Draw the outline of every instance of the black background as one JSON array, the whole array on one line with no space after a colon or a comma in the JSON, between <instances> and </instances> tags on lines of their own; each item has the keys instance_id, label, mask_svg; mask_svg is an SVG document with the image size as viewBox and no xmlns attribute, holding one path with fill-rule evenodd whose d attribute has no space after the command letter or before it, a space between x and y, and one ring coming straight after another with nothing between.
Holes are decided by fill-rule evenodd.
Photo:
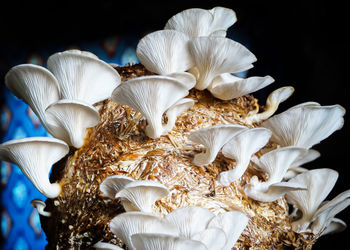
<instances>
[{"instance_id":1,"label":"black background","mask_svg":"<svg viewBox=\"0 0 350 250\"><path fill-rule=\"evenodd\" d=\"M258 58L254 68L249 71L249 75L271 75L276 81L271 85L255 94L263 104L268 94L278 87L289 85L294 86L296 92L279 108L280 112L296 104L307 101L316 101L323 105L340 104L350 112L348 80L349 65L348 60L349 44L348 39L349 27L347 6L339 1L279 1L261 1L257 3L253 1L172 1L155 2L149 1L138 2L134 1L113 1L89 1L81 2L49 1L42 3L12 1L6 5L2 2L0 12L0 83L3 84L4 75L9 69L8 59L20 58L23 50L35 51L60 45L67 45L81 41L93 41L97 39L120 34L143 34L163 28L167 20L173 15L187 8L197 7L208 9L217 6L232 8L237 13L238 22L229 29L228 36L240 42L249 44L249 48ZM322 157L307 165L308 168L333 168L341 174L329 197L333 198L337 194L350 188L349 140L350 122L346 113L344 127L313 148L320 151ZM325 249L329 244L336 249L346 249L350 230L341 233L320 238L313 249ZM350 208L337 215L350 225Z\"/></svg>"}]
</instances>

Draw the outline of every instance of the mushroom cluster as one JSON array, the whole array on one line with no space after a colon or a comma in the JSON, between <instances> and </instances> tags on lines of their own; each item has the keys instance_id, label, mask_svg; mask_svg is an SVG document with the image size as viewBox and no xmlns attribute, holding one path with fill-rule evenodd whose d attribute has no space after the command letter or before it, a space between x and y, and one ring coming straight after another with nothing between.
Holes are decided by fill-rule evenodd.
<instances>
[{"instance_id":1,"label":"mushroom cluster","mask_svg":"<svg viewBox=\"0 0 350 250\"><path fill-rule=\"evenodd\" d=\"M103 100L110 98L116 103L129 106L143 115L147 122L144 133L151 139L156 139L169 133L174 128L178 115L195 106L195 101L187 97L192 87L199 91L207 90L216 98L226 101L252 93L271 84L274 80L271 76L239 78L235 74L252 68L257 58L244 46L226 37L226 30L236 22L236 15L231 9L216 7L210 10L196 8L182 11L168 20L163 30L153 32L142 38L137 45L136 54L142 65L155 75L137 77L123 82L115 69L89 52L70 50L54 54L48 59L46 68L29 64L15 66L7 73L5 81L7 87L19 98L24 100L38 117L45 128L54 138L37 137L11 140L0 145L0 159L18 165L39 191L49 198L58 197L62 189L58 183L50 183L48 177L51 166L69 153L69 146L80 148L84 143L87 128L95 126L99 121L99 111L94 105ZM263 173L263 177L252 176L244 188L245 196L261 202L272 202L284 196L295 209L291 215L293 230L297 232L311 232L318 236L344 229L346 223L333 217L350 204L350 190L346 191L329 201L324 201L338 178L337 171L326 169L308 170L300 166L319 157L320 153L311 148L343 126L345 110L340 105L324 106L314 102L303 103L274 116L279 104L287 99L294 91L294 87L286 86L274 91L268 96L264 111L253 110L239 122L246 125L230 124L216 125L189 132L188 139L195 144L204 146L203 152L193 155L192 164L204 168L212 163L221 150L223 156L235 163L235 168L219 173L217 181L220 185L229 186L241 178L250 166ZM153 212L155 202L169 195L169 191L162 183L146 180L137 180L121 175L107 177L100 185L102 196L107 199L118 199L126 212L118 215L109 224L110 230L131 249L231 249L249 221L248 216L239 211L230 211L216 215L208 209L195 206L178 208L162 217ZM44 216L50 216L50 212L44 211L44 203L35 199L32 204ZM98 242L95 247L101 249L121 249L106 242ZM270 142L276 143L276 147L264 147Z\"/></svg>"},{"instance_id":2,"label":"mushroom cluster","mask_svg":"<svg viewBox=\"0 0 350 250\"><path fill-rule=\"evenodd\" d=\"M162 184L154 181L139 181L123 175L114 175L106 178L100 185L100 190L103 196L110 199L119 199L126 212L118 215L111 220L110 225L110 230L125 243L128 249L144 250L161 249L172 249L176 250L185 249L211 250L218 249L227 250L231 249L247 225L249 220L248 216L239 211L232 211L223 213L216 215L209 210L205 208L194 206L179 208L162 217L154 213L152 207L156 201L161 199L170 194L169 190ZM118 249L115 245L105 242L100 241L93 246L98 249Z\"/></svg>"}]
</instances>

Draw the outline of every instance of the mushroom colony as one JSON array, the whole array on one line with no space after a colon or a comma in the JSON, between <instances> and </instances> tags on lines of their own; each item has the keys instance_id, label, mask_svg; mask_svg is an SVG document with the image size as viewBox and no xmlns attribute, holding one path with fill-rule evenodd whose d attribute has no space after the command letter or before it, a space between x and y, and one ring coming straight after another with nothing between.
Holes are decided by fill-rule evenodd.
<instances>
[{"instance_id":1,"label":"mushroom colony","mask_svg":"<svg viewBox=\"0 0 350 250\"><path fill-rule=\"evenodd\" d=\"M132 125L142 130L127 128L128 140L151 142L161 148L161 138L169 140L175 145L172 152L189 165L187 173L215 171L214 178L210 184L214 191L206 197L212 201L211 205L205 205L206 201L177 203L173 206L165 204L176 196L175 187L181 190L181 183L168 183L159 177L140 177L130 174L139 158L123 160L118 158L130 172L122 168L108 174L98 185L97 196L106 203L117 202L124 210L105 223L108 231L120 240L119 246L113 241L107 242L101 237L88 243L98 249L176 249L231 250L253 222L254 213L241 205L246 201L262 209L267 204L279 204L288 214L288 205L293 208L287 219L292 233L310 235L315 239L323 235L344 230L347 224L335 216L350 204L350 190L345 191L331 200L325 200L337 181L338 172L328 168L308 170L303 165L321 156L312 147L343 127L345 109L339 105L323 106L315 102L302 103L274 116L279 104L289 98L295 89L289 85L275 90L267 97L265 108L250 108L245 115L234 114L234 120L213 118L217 123L196 122L196 126L188 127L181 131L182 139L178 140L170 134L180 126L177 121L193 109L210 117L210 107L201 111L201 101L195 95L206 95L217 103L233 104L245 97L249 102L250 94L273 83L274 79L270 76L241 78L235 74L252 68L256 58L245 46L226 37L226 30L236 22L236 16L233 10L221 7L208 10L196 8L184 10L169 19L163 30L153 32L143 37L137 45L136 53L141 65L150 73L124 80L117 70L90 52L75 50L60 52L48 57L47 68L30 64L17 65L6 74L5 83L13 94L28 104L52 137L35 137L11 140L0 145L0 159L17 165L38 190L50 200L64 196L63 182L50 183L49 174L52 166L69 155L71 160L82 151L92 134L94 127L110 126L109 120L102 117L104 106L128 107L140 122ZM46 204L40 200L32 200L32 204L42 217L53 217L53 211L45 210ZM228 188L239 194L237 204L223 207L220 196L236 202L224 193ZM119 141L124 140L121 134L115 134ZM218 167L219 161L226 166Z\"/></svg>"}]
</instances>

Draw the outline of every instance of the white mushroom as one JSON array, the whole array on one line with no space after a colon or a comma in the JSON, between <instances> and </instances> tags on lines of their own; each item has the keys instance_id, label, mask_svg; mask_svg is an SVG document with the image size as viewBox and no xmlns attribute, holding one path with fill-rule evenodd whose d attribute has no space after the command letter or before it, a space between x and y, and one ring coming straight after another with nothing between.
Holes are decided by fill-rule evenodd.
<instances>
[{"instance_id":1,"label":"white mushroom","mask_svg":"<svg viewBox=\"0 0 350 250\"><path fill-rule=\"evenodd\" d=\"M191 37L208 36L226 36L226 30L236 22L236 16L233 10L221 7L216 7L210 10L206 10L197 8L188 9L181 12L175 15L168 20L166 24L164 29L172 29L180 31L186 34Z\"/></svg>"},{"instance_id":2,"label":"white mushroom","mask_svg":"<svg viewBox=\"0 0 350 250\"><path fill-rule=\"evenodd\" d=\"M108 177L103 180L99 187L100 190L104 196L114 199L117 193L122 189L129 183L134 181L135 180L131 178L123 175L114 175Z\"/></svg>"},{"instance_id":3,"label":"white mushroom","mask_svg":"<svg viewBox=\"0 0 350 250\"><path fill-rule=\"evenodd\" d=\"M179 236L190 239L195 235L205 230L210 220L216 216L208 209L196 206L187 206L189 207L184 207L176 209L170 213L165 216L165 219L176 226L179 232Z\"/></svg>"},{"instance_id":4,"label":"white mushroom","mask_svg":"<svg viewBox=\"0 0 350 250\"><path fill-rule=\"evenodd\" d=\"M344 121L343 117L345 113L345 109L339 105L325 106L320 106L318 103L308 102L293 107L282 113L274 116L263 122L262 126L269 129L273 132L271 139L282 146L292 146L292 145L301 147L310 148L329 136L334 132L342 128Z\"/></svg>"},{"instance_id":5,"label":"white mushroom","mask_svg":"<svg viewBox=\"0 0 350 250\"><path fill-rule=\"evenodd\" d=\"M41 201L43 200L37 199L33 199L35 200L32 200L30 204L31 204L31 206L35 208L39 214L46 217L50 217L51 216L51 212L44 211L44 210L46 206L45 202Z\"/></svg>"},{"instance_id":6,"label":"white mushroom","mask_svg":"<svg viewBox=\"0 0 350 250\"><path fill-rule=\"evenodd\" d=\"M208 88L212 95L222 100L230 100L256 91L265 87L274 82L274 80L271 76L259 77L250 77L245 79L237 77L229 73L224 73L214 78L211 84Z\"/></svg>"},{"instance_id":7,"label":"white mushroom","mask_svg":"<svg viewBox=\"0 0 350 250\"><path fill-rule=\"evenodd\" d=\"M144 115L147 120L148 125L146 127L145 131L146 135L153 139L157 138L167 133L162 122L162 116L168 109L178 101L188 95L188 90L177 80L173 78L164 76L145 76L128 80L115 89L112 94L112 99L117 103L127 105Z\"/></svg>"},{"instance_id":8,"label":"white mushroom","mask_svg":"<svg viewBox=\"0 0 350 250\"><path fill-rule=\"evenodd\" d=\"M266 101L265 107L263 112L259 113L253 113L255 114L250 113L245 119L245 121L249 124L255 123L256 122L260 122L265 120L272 116L277 110L279 106L279 104L283 102L287 99L293 94L294 90L294 88L290 86L285 86L287 87L282 87L273 91L268 97Z\"/></svg>"},{"instance_id":9,"label":"white mushroom","mask_svg":"<svg viewBox=\"0 0 350 250\"><path fill-rule=\"evenodd\" d=\"M87 103L81 101L75 100L71 100L63 99L51 104L47 108L45 113L47 122L50 130L54 132L55 137L65 141L68 144L74 146L75 148L79 148L83 145L86 134L86 129L94 126L98 124L99 118L99 113L97 109L91 105Z\"/></svg>"},{"instance_id":10,"label":"white mushroom","mask_svg":"<svg viewBox=\"0 0 350 250\"><path fill-rule=\"evenodd\" d=\"M319 207L322 202L328 195L334 186L336 181L338 177L338 172L334 170L325 168L326 169L317 169L308 171L304 173L298 175L287 182L290 183L296 182L304 184L308 188L305 190L301 190L291 191L286 194L287 202L295 206L302 212L302 217L292 222L292 227L294 231L299 233L304 232L310 232L309 226L311 222L315 219L314 217Z\"/></svg>"},{"instance_id":11,"label":"white mushroom","mask_svg":"<svg viewBox=\"0 0 350 250\"><path fill-rule=\"evenodd\" d=\"M16 96L21 99L30 106L33 111L38 117L42 124L47 130L50 134L51 132L46 124L45 115L45 110L50 104L59 100L60 95L59 91L59 87L57 81L55 77L51 72L44 68L40 66L29 64L24 64L13 67L6 75L5 78L5 83L8 89Z\"/></svg>"},{"instance_id":12,"label":"white mushroom","mask_svg":"<svg viewBox=\"0 0 350 250\"><path fill-rule=\"evenodd\" d=\"M347 227L346 223L340 219L336 218L332 217L334 218L330 218L329 221L328 220L324 229L321 233L320 236L323 236L328 234L332 234L344 231Z\"/></svg>"},{"instance_id":13,"label":"white mushroom","mask_svg":"<svg viewBox=\"0 0 350 250\"><path fill-rule=\"evenodd\" d=\"M206 246L202 243L198 241L173 236L162 233L157 234L147 233L138 233L140 234L135 234L131 236L132 242L136 250L157 250L155 249L164 250L207 250Z\"/></svg>"},{"instance_id":14,"label":"white mushroom","mask_svg":"<svg viewBox=\"0 0 350 250\"><path fill-rule=\"evenodd\" d=\"M100 241L96 243L92 246L95 248L99 250L122 250L124 249L118 246L113 244Z\"/></svg>"},{"instance_id":15,"label":"white mushroom","mask_svg":"<svg viewBox=\"0 0 350 250\"><path fill-rule=\"evenodd\" d=\"M225 144L234 136L239 132L240 132L248 128L244 126L240 125L227 124L229 125L217 125L197 130L191 133L188 138L193 142L201 144L205 146L206 151L195 155L193 160L193 164L199 166L204 166L209 164L214 161L218 153Z\"/></svg>"},{"instance_id":16,"label":"white mushroom","mask_svg":"<svg viewBox=\"0 0 350 250\"><path fill-rule=\"evenodd\" d=\"M211 84L214 78L219 75L225 73L237 73L252 68L252 63L256 61L256 58L249 50L239 43L227 38L221 37L198 37L190 41L189 45L190 51L194 59L196 67L199 73L199 77L197 80L196 89L201 90L208 88Z\"/></svg>"},{"instance_id":17,"label":"white mushroom","mask_svg":"<svg viewBox=\"0 0 350 250\"><path fill-rule=\"evenodd\" d=\"M136 49L136 53L137 57L144 66L150 71L156 73L160 75L167 75L178 72L183 72L189 69L194 66L194 63L188 48L189 37L185 34L181 32L174 30L159 30L151 33L142 38L139 42Z\"/></svg>"},{"instance_id":18,"label":"white mushroom","mask_svg":"<svg viewBox=\"0 0 350 250\"><path fill-rule=\"evenodd\" d=\"M209 222L208 227L209 228L219 228L221 229L225 232L226 236L226 240L227 238L225 245L220 249L225 250L231 250L234 246L239 237L248 224L249 220L248 216L241 212L237 211L232 211L228 212L222 213L216 216Z\"/></svg>"},{"instance_id":19,"label":"white mushroom","mask_svg":"<svg viewBox=\"0 0 350 250\"><path fill-rule=\"evenodd\" d=\"M177 79L184 87L189 90L193 88L195 86L196 82L196 78L192 73L186 72L177 72L169 74L167 76Z\"/></svg>"},{"instance_id":20,"label":"white mushroom","mask_svg":"<svg viewBox=\"0 0 350 250\"><path fill-rule=\"evenodd\" d=\"M166 234L174 236L178 236L178 230L173 224L162 218L149 213L139 212L127 212L120 214L113 218L110 223L110 230L127 245L131 249L135 249L131 241L131 236L138 233L147 233Z\"/></svg>"},{"instance_id":21,"label":"white mushroom","mask_svg":"<svg viewBox=\"0 0 350 250\"><path fill-rule=\"evenodd\" d=\"M67 51L56 53L49 57L47 63L47 67L55 76L60 86L61 94L61 99L70 99L83 101L88 103L91 105L105 99L109 98L112 92L120 83L120 76L116 70L111 66L98 58L89 52L80 52L76 50L67 50Z\"/></svg>"},{"instance_id":22,"label":"white mushroom","mask_svg":"<svg viewBox=\"0 0 350 250\"><path fill-rule=\"evenodd\" d=\"M223 146L222 151L223 155L228 158L236 160L236 165L234 169L226 171L220 173L219 177L219 181L222 185L227 186L234 181L240 178L248 167L252 155L265 146L271 136L271 132L267 129L263 128L251 128L243 131L239 133L232 138Z\"/></svg>"},{"instance_id":23,"label":"white mushroom","mask_svg":"<svg viewBox=\"0 0 350 250\"><path fill-rule=\"evenodd\" d=\"M41 137L29 137L31 138L17 139L6 142L0 145L0 160L6 161L17 165L25 175L42 194L49 198L55 198L61 193L61 185L57 183L50 183L48 176L52 165L66 155L69 151L68 145L64 142L55 138Z\"/></svg>"},{"instance_id":24,"label":"white mushroom","mask_svg":"<svg viewBox=\"0 0 350 250\"><path fill-rule=\"evenodd\" d=\"M311 226L311 230L313 234L319 234L324 232L329 226L334 227L332 230L339 230L344 227L345 223L340 220L333 217L350 205L350 190L347 190L338 195L330 201L326 201L321 204L314 216L314 221ZM330 233L332 232L329 228L326 233Z\"/></svg>"},{"instance_id":25,"label":"white mushroom","mask_svg":"<svg viewBox=\"0 0 350 250\"><path fill-rule=\"evenodd\" d=\"M116 193L115 198L120 198L123 206L126 211L139 211L152 213L152 207L156 200L158 200L168 195L169 191L163 184L152 181L147 180L143 181L134 181L126 184L120 191Z\"/></svg>"},{"instance_id":26,"label":"white mushroom","mask_svg":"<svg viewBox=\"0 0 350 250\"><path fill-rule=\"evenodd\" d=\"M303 154L307 151L307 149L296 147L291 146L287 147L278 148L267 153L263 155L258 159L256 158L252 158L262 171L263 170L268 176L267 181L262 182L258 181L257 177L251 178L250 182L244 187L244 191L246 195L255 200L266 202L270 202L275 200L283 196L287 191L294 190L305 189L306 187L303 183L297 182L282 182L284 176L291 165Z\"/></svg>"},{"instance_id":27,"label":"white mushroom","mask_svg":"<svg viewBox=\"0 0 350 250\"><path fill-rule=\"evenodd\" d=\"M171 106L166 112L167 122L164 126L164 131L167 132L171 131L175 124L177 118L180 114L189 109L193 106L195 102L193 99L188 98L184 98L182 99L181 99Z\"/></svg>"}]
</instances>

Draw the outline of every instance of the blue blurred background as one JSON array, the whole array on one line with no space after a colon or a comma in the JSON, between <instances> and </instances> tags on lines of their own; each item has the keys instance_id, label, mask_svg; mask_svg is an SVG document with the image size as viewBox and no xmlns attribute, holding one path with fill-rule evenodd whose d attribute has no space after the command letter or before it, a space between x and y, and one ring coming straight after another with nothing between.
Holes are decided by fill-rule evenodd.
<instances>
[{"instance_id":1,"label":"blue blurred background","mask_svg":"<svg viewBox=\"0 0 350 250\"><path fill-rule=\"evenodd\" d=\"M3 85L5 73L14 65L25 63L32 63L45 66L48 56L59 51L74 48L90 51L106 62L122 65L128 62L137 61L135 50L138 40L147 33L163 28L168 18L184 9L196 7L207 9L217 6L232 8L237 13L238 22L229 29L228 36L248 47L258 58L254 68L248 71L248 76L259 76L270 75L277 81L254 94L262 105L270 92L281 86L292 85L296 90L293 96L280 106L279 112L299 103L307 101L315 101L325 105L340 104L350 111L347 74L349 64L345 59L348 52L346 8L335 1L331 4L300 1L284 1L280 3L268 2L256 4L251 1L215 1L157 2L125 2L107 1L77 2L53 1L42 3L22 2L1 3L0 28L0 45L1 141L32 136L47 136L46 132L26 104L16 98ZM46 243L45 236L41 229L38 213L28 204L33 198L45 199L22 174L16 166L1 161L1 237L3 249L44 249ZM350 188L348 150L350 125L346 114L344 128L313 148L320 151L321 157L306 166L311 169L326 167L336 169L341 174L329 198ZM350 229L338 234L321 238L314 249L325 249L329 243L334 247L341 246L347 241ZM349 225L349 209L337 215Z\"/></svg>"}]
</instances>

